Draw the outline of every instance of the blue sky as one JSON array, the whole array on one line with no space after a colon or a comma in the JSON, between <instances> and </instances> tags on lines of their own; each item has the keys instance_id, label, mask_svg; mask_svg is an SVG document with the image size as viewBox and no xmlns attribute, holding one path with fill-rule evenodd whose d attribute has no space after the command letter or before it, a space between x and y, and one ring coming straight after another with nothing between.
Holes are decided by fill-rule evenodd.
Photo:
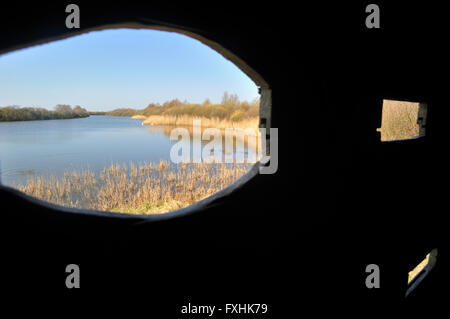
<instances>
[{"instance_id":1,"label":"blue sky","mask_svg":"<svg viewBox=\"0 0 450 319\"><path fill-rule=\"evenodd\" d=\"M92 111L111 110L117 108L128 107L142 109L152 102L159 103L176 98L194 103L202 103L206 97L214 103L219 103L224 91L237 94L241 100L251 100L258 97L257 88L253 81L232 63L210 48L196 40L180 34L153 30L116 29L115 30L98 31L18 51L0 56L0 106L14 105L52 108L57 104L79 105Z\"/></svg>"}]
</instances>

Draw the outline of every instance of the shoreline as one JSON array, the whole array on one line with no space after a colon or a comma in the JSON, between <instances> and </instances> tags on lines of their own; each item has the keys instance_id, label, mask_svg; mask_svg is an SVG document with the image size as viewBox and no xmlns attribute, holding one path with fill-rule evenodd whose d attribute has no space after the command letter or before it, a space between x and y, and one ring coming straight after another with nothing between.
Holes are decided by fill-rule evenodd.
<instances>
[{"instance_id":1,"label":"shoreline","mask_svg":"<svg viewBox=\"0 0 450 319\"><path fill-rule=\"evenodd\" d=\"M89 116L83 116L64 118L55 118L37 119L28 119L10 120L0 120L0 123L4 123L21 122L28 122L41 121L60 120L67 120L78 119L87 118L91 116L92 115L87 115Z\"/></svg>"}]
</instances>

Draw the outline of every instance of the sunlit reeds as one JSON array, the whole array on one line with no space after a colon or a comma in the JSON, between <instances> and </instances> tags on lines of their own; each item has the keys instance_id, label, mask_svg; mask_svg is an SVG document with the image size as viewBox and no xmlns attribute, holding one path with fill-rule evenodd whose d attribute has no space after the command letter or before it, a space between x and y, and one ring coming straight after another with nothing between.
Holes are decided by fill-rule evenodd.
<instances>
[{"instance_id":1,"label":"sunlit reeds","mask_svg":"<svg viewBox=\"0 0 450 319\"><path fill-rule=\"evenodd\" d=\"M255 117L243 119L238 121L234 121L227 119L213 118L209 118L186 115L172 116L174 115L151 115L142 122L147 125L159 125L163 126L167 125L174 126L192 126L195 120L201 120L201 126L207 128L216 128L220 129L231 128L251 128L257 130L259 125L259 117Z\"/></svg>"},{"instance_id":2,"label":"sunlit reeds","mask_svg":"<svg viewBox=\"0 0 450 319\"><path fill-rule=\"evenodd\" d=\"M419 132L419 126L417 123L419 103L401 101L387 100L383 100L382 121L382 126L378 130L381 134L381 140L384 141L408 139L418 136Z\"/></svg>"},{"instance_id":3,"label":"sunlit reeds","mask_svg":"<svg viewBox=\"0 0 450 319\"><path fill-rule=\"evenodd\" d=\"M120 165L116 163L104 168L97 174L88 169L68 171L59 177L51 176L41 176L29 178L25 184L16 186L20 191L43 200L68 207L139 214L148 214L163 213L190 205L215 193L228 186L249 170L251 164L223 163L183 163L176 165L166 161L161 161L157 163L142 163L137 166L133 163Z\"/></svg>"}]
</instances>

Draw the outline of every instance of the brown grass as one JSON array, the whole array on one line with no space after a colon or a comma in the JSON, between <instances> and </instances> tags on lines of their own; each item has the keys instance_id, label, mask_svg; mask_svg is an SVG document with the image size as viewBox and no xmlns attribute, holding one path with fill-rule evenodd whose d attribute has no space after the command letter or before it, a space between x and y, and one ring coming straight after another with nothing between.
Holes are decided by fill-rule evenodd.
<instances>
[{"instance_id":1,"label":"brown grass","mask_svg":"<svg viewBox=\"0 0 450 319\"><path fill-rule=\"evenodd\" d=\"M131 163L127 165L112 164L96 174L89 170L81 170L67 171L60 177L51 176L47 177L41 176L28 179L26 183L17 187L20 191L43 200L65 206L78 208L139 214L150 214L161 213L184 207L192 204L211 195L228 186L249 170L250 164L219 164L195 163L172 165L168 162L162 161L158 163L146 163L138 165Z\"/></svg>"},{"instance_id":2,"label":"brown grass","mask_svg":"<svg viewBox=\"0 0 450 319\"><path fill-rule=\"evenodd\" d=\"M381 140L384 141L408 139L418 136L419 132L419 125L417 124L417 120L419 103L408 102L388 100L384 100L383 104L382 119L382 127L377 131L381 132Z\"/></svg>"}]
</instances>

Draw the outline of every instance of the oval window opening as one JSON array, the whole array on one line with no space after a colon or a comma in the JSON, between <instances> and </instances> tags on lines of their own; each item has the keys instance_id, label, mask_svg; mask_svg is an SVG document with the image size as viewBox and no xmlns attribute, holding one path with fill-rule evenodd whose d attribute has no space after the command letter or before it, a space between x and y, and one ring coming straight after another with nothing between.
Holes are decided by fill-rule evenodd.
<instances>
[{"instance_id":1,"label":"oval window opening","mask_svg":"<svg viewBox=\"0 0 450 319\"><path fill-rule=\"evenodd\" d=\"M6 54L0 56L0 178L2 184L17 189L30 196L65 207L135 214L159 214L183 208L208 197L230 185L247 172L260 157L259 136L259 97L257 85L235 65L217 52L199 41L185 35L164 31L121 28L91 32Z\"/></svg>"}]
</instances>

